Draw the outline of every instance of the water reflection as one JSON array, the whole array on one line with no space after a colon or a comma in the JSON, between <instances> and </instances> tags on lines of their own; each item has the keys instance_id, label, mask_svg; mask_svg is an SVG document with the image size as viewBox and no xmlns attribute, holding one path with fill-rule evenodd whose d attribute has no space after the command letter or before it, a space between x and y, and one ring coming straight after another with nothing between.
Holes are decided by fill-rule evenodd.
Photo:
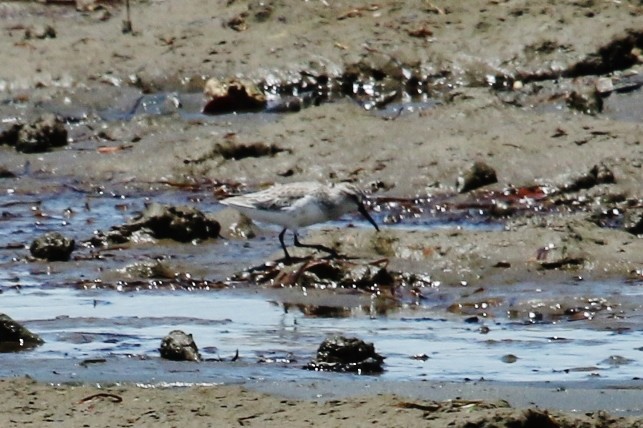
<instances>
[{"instance_id":1,"label":"water reflection","mask_svg":"<svg viewBox=\"0 0 643 428\"><path fill-rule=\"evenodd\" d=\"M402 287L394 292L395 299L379 297L374 293L345 290L303 290L299 287L268 287L224 281L233 273L268 258L274 251L274 241L257 239L247 248L242 241L209 240L198 245L163 242L99 250L84 248L68 263L48 263L29 260L26 245L43 231L59 231L80 241L89 238L95 229L105 229L124 222L153 198L159 203L177 204L194 203L203 211L213 212L220 209L206 189L184 190L97 189L78 183L71 186L53 183L42 192L8 193L0 195L0 206L3 212L0 234L0 297L3 311L46 339L46 344L26 353L2 355L7 365L0 369L0 376L15 373L16 367L39 371L37 361L135 358L156 361L161 338L171 330L181 329L192 334L206 360L221 361L239 352L239 363L247 368L241 375L231 366L229 376L283 376L283 370L292 370L294 377L311 358L324 337L337 334L356 336L374 344L378 353L386 356L385 379L484 379L513 381L581 380L598 377L613 380L631 379L641 373L641 312L643 293L640 283L574 281L548 284L489 284L479 290L435 284L418 290ZM156 261L170 264L173 272L189 272L194 281L209 287L180 286L183 277L144 280L128 278L126 267L137 261ZM229 363L221 362L219 366L200 366L201 375L212 378ZM382 205L381 217L392 214ZM136 286L108 287L119 282ZM434 213L425 220L434 222ZM41 370L52 370L46 363Z\"/></svg>"}]
</instances>

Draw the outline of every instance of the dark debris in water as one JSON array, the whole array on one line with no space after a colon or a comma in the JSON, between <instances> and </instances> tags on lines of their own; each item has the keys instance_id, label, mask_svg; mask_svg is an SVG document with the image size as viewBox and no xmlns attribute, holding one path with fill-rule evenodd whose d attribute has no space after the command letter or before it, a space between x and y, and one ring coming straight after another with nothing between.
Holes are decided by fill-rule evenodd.
<instances>
[{"instance_id":1,"label":"dark debris in water","mask_svg":"<svg viewBox=\"0 0 643 428\"><path fill-rule=\"evenodd\" d=\"M564 321L568 322L579 321L592 321L601 313L605 319L618 314L618 305L601 297L588 297L570 300L563 297L557 300L537 299L526 302L517 302L512 298L500 296L493 296L472 300L470 296L465 296L448 306L446 310L453 314L462 316L465 323L480 324L485 320L504 319L522 324L554 324ZM551 338L552 341L565 340L561 338Z\"/></svg>"},{"instance_id":2,"label":"dark debris in water","mask_svg":"<svg viewBox=\"0 0 643 428\"><path fill-rule=\"evenodd\" d=\"M387 269L388 259L382 259L371 261L340 258L327 258L323 259L309 258L303 259L293 259L293 263L287 264L280 262L268 262L237 274L230 278L231 283L247 283L279 288L284 287L300 287L312 289L343 289L375 294L392 302L401 302L405 299L417 300L422 298L423 290L428 290L438 285L428 275L412 274ZM321 308L312 309L305 306L304 313L311 313L315 316L324 316L329 314Z\"/></svg>"},{"instance_id":3,"label":"dark debris in water","mask_svg":"<svg viewBox=\"0 0 643 428\"><path fill-rule=\"evenodd\" d=\"M261 364L276 364L287 365L297 363L297 360L294 354L290 353L282 354L273 352L271 353L264 353L258 356L257 362Z\"/></svg>"},{"instance_id":4,"label":"dark debris in water","mask_svg":"<svg viewBox=\"0 0 643 428\"><path fill-rule=\"evenodd\" d=\"M118 291L168 290L185 290L189 291L200 290L218 290L227 288L227 284L223 282L192 278L190 274L184 273L180 273L169 279L148 279L122 280L110 282L99 280L82 280L73 284L74 288L87 289L110 289Z\"/></svg>"}]
</instances>

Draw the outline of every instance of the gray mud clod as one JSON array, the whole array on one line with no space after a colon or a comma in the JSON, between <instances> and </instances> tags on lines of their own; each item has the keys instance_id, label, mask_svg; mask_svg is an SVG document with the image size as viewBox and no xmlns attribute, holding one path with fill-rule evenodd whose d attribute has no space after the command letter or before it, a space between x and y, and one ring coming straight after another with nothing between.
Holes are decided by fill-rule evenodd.
<instances>
[{"instance_id":1,"label":"gray mud clod","mask_svg":"<svg viewBox=\"0 0 643 428\"><path fill-rule=\"evenodd\" d=\"M134 233L144 232L156 239L170 239L180 242L189 242L195 240L202 240L219 237L220 224L215 220L209 218L200 211L192 207L181 207L169 206L153 203L147 207L144 212L124 225L118 226L105 233L99 232L90 241L94 246L123 243L129 241Z\"/></svg>"},{"instance_id":2,"label":"gray mud clod","mask_svg":"<svg viewBox=\"0 0 643 428\"><path fill-rule=\"evenodd\" d=\"M600 184L611 184L616 182L615 177L613 172L605 164L601 163L600 164L594 165L588 172L573 179L572 182L564 186L562 190L566 192L572 192L584 189L588 189Z\"/></svg>"},{"instance_id":3,"label":"gray mud clod","mask_svg":"<svg viewBox=\"0 0 643 428\"><path fill-rule=\"evenodd\" d=\"M43 344L45 342L38 335L33 333L19 323L13 320L12 318L5 314L0 314L0 352L12 352L29 349Z\"/></svg>"},{"instance_id":4,"label":"gray mud clod","mask_svg":"<svg viewBox=\"0 0 643 428\"><path fill-rule=\"evenodd\" d=\"M307 364L304 369L320 371L351 372L355 372L361 374L375 374L383 372L384 357L377 353L372 343L367 343L360 339L354 337L350 338L342 336L336 336L324 340L319 347L315 359Z\"/></svg>"},{"instance_id":5,"label":"gray mud clod","mask_svg":"<svg viewBox=\"0 0 643 428\"><path fill-rule=\"evenodd\" d=\"M167 336L163 338L159 350L162 358L175 361L201 361L201 356L191 334L187 334L180 330L172 330Z\"/></svg>"},{"instance_id":6,"label":"gray mud clod","mask_svg":"<svg viewBox=\"0 0 643 428\"><path fill-rule=\"evenodd\" d=\"M459 193L463 193L491 184L496 183L497 181L496 171L487 164L481 161L476 161L470 168L470 169L457 179L456 184L457 190Z\"/></svg>"},{"instance_id":7,"label":"gray mud clod","mask_svg":"<svg viewBox=\"0 0 643 428\"><path fill-rule=\"evenodd\" d=\"M30 252L33 257L50 261L68 261L75 247L75 242L73 239L69 239L57 232L50 232L34 240L30 246Z\"/></svg>"},{"instance_id":8,"label":"gray mud clod","mask_svg":"<svg viewBox=\"0 0 643 428\"><path fill-rule=\"evenodd\" d=\"M262 91L250 81L244 81L233 78L223 81L211 77L206 83L204 89L204 95L206 99L206 104L203 109L203 113L210 114L221 114L235 112L244 112L261 111L266 107L267 103L266 98Z\"/></svg>"},{"instance_id":9,"label":"gray mud clod","mask_svg":"<svg viewBox=\"0 0 643 428\"><path fill-rule=\"evenodd\" d=\"M63 120L59 117L53 114L46 114L28 124L14 124L9 128L0 133L0 144L5 144L14 146L17 151L25 153L36 153L49 151L50 149L67 145L67 140L68 134Z\"/></svg>"}]
</instances>

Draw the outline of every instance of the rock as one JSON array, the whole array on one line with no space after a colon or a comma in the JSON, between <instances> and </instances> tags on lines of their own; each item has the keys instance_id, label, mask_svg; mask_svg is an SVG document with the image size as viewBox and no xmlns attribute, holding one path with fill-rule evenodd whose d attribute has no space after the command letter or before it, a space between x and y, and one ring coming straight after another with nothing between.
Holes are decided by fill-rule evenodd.
<instances>
[{"instance_id":1,"label":"rock","mask_svg":"<svg viewBox=\"0 0 643 428\"><path fill-rule=\"evenodd\" d=\"M40 345L44 343L44 340L37 335L31 332L26 328L5 314L0 314L0 352L13 352L32 348Z\"/></svg>"},{"instance_id":2,"label":"rock","mask_svg":"<svg viewBox=\"0 0 643 428\"><path fill-rule=\"evenodd\" d=\"M212 78L205 82L204 95L206 99L206 104L203 109L203 114L222 114L236 112L249 112L260 111L266 108L267 102L265 95L256 85L249 81L245 81L233 78L226 81L222 81L216 78Z\"/></svg>"},{"instance_id":3,"label":"rock","mask_svg":"<svg viewBox=\"0 0 643 428\"><path fill-rule=\"evenodd\" d=\"M596 80L595 85L595 87L597 92L602 95L611 93L614 89L613 80L609 77L600 77Z\"/></svg>"},{"instance_id":4,"label":"rock","mask_svg":"<svg viewBox=\"0 0 643 428\"><path fill-rule=\"evenodd\" d=\"M183 207L165 206L157 203L153 203L147 207L141 215L130 222L118 228L125 236L131 236L133 232L143 229L149 229L154 237L158 239L171 239L181 242L189 242L195 239L202 239L215 238L219 236L220 226L218 222L207 217L200 211L192 207Z\"/></svg>"},{"instance_id":5,"label":"rock","mask_svg":"<svg viewBox=\"0 0 643 428\"><path fill-rule=\"evenodd\" d=\"M172 330L167 336L163 338L159 349L161 357L165 359L177 361L201 361L201 356L191 334L187 334L180 330Z\"/></svg>"},{"instance_id":6,"label":"rock","mask_svg":"<svg viewBox=\"0 0 643 428\"><path fill-rule=\"evenodd\" d=\"M497 178L495 170L487 164L481 161L476 161L465 174L457 178L456 185L457 191L460 193L464 193L486 185L495 183L497 182Z\"/></svg>"},{"instance_id":7,"label":"rock","mask_svg":"<svg viewBox=\"0 0 643 428\"><path fill-rule=\"evenodd\" d=\"M348 372L356 372L359 374L366 374L381 373L383 370L382 365L385 358L375 352L374 344L365 342L357 338L349 338L342 336L334 336L323 341L319 347L317 353L316 358L303 368L310 370L325 371Z\"/></svg>"},{"instance_id":8,"label":"rock","mask_svg":"<svg viewBox=\"0 0 643 428\"><path fill-rule=\"evenodd\" d=\"M66 238L58 232L50 232L34 240L30 246L30 254L34 257L51 261L68 261L75 247L75 241Z\"/></svg>"},{"instance_id":9,"label":"rock","mask_svg":"<svg viewBox=\"0 0 643 428\"><path fill-rule=\"evenodd\" d=\"M640 208L633 208L629 209L624 213L623 224L624 229L630 233L637 235L643 235L643 208L639 207Z\"/></svg>"},{"instance_id":10,"label":"rock","mask_svg":"<svg viewBox=\"0 0 643 428\"><path fill-rule=\"evenodd\" d=\"M568 107L575 109L589 115L595 115L603 111L603 100L594 87L589 87L578 91L573 91L568 95L566 100Z\"/></svg>"},{"instance_id":11,"label":"rock","mask_svg":"<svg viewBox=\"0 0 643 428\"><path fill-rule=\"evenodd\" d=\"M16 150L25 153L34 153L47 151L54 147L61 147L67 145L67 131L62 119L52 114L46 114L30 124L22 125L18 132L17 139L15 143Z\"/></svg>"}]
</instances>

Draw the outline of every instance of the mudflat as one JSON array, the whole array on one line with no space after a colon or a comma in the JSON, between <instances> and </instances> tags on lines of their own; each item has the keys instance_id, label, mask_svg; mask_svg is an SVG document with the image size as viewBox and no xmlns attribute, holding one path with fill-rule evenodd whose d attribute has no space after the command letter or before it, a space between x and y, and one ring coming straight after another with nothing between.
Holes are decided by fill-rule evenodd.
<instances>
[{"instance_id":1,"label":"mudflat","mask_svg":"<svg viewBox=\"0 0 643 428\"><path fill-rule=\"evenodd\" d=\"M534 196L548 202L541 211L516 210L494 201L504 225L498 229L386 230L376 236L368 229L321 230L309 233L311 239L366 258L388 257L390 266L405 272L427 272L445 284L508 284L528 280L546 284L569 278L643 281L643 168L643 94L643 6L637 1L606 2L494 1L326 2L168 0L131 3L132 32L121 32L126 8L111 2L0 2L0 83L2 132L15 122L29 122L47 110L69 118L70 146L38 154L20 152L7 145L0 146L0 167L19 177L24 168L55 178L73 176L84 182L235 182L254 188L271 182L351 180L372 191L374 199L447 197L451 206L494 195ZM3 381L3 425L24 423L102 426L173 425L203 418L201 425L335 425L349 420L351 424L493 426L501 421L548 426L633 426L641 420L614 420L604 414L564 415L553 411L510 409L493 402L425 402L389 395L324 402L285 399L230 386L145 390L122 385L105 391L88 386L47 386L20 379ZM200 93L207 78L237 78L281 89L330 81L352 82L360 90L339 89L333 100L285 114L230 115L220 120L180 117L179 94L163 105L162 115L135 115L129 120L103 120L98 112L145 110L136 103L142 94ZM480 190L459 194L457 180L477 161L494 168L498 181ZM228 145L273 147L260 156L225 158L217 147ZM372 95L376 105L392 109L385 115L358 102ZM28 188L35 183L27 178L11 182L11 188ZM413 109L403 106L420 99Z\"/></svg>"}]
</instances>

